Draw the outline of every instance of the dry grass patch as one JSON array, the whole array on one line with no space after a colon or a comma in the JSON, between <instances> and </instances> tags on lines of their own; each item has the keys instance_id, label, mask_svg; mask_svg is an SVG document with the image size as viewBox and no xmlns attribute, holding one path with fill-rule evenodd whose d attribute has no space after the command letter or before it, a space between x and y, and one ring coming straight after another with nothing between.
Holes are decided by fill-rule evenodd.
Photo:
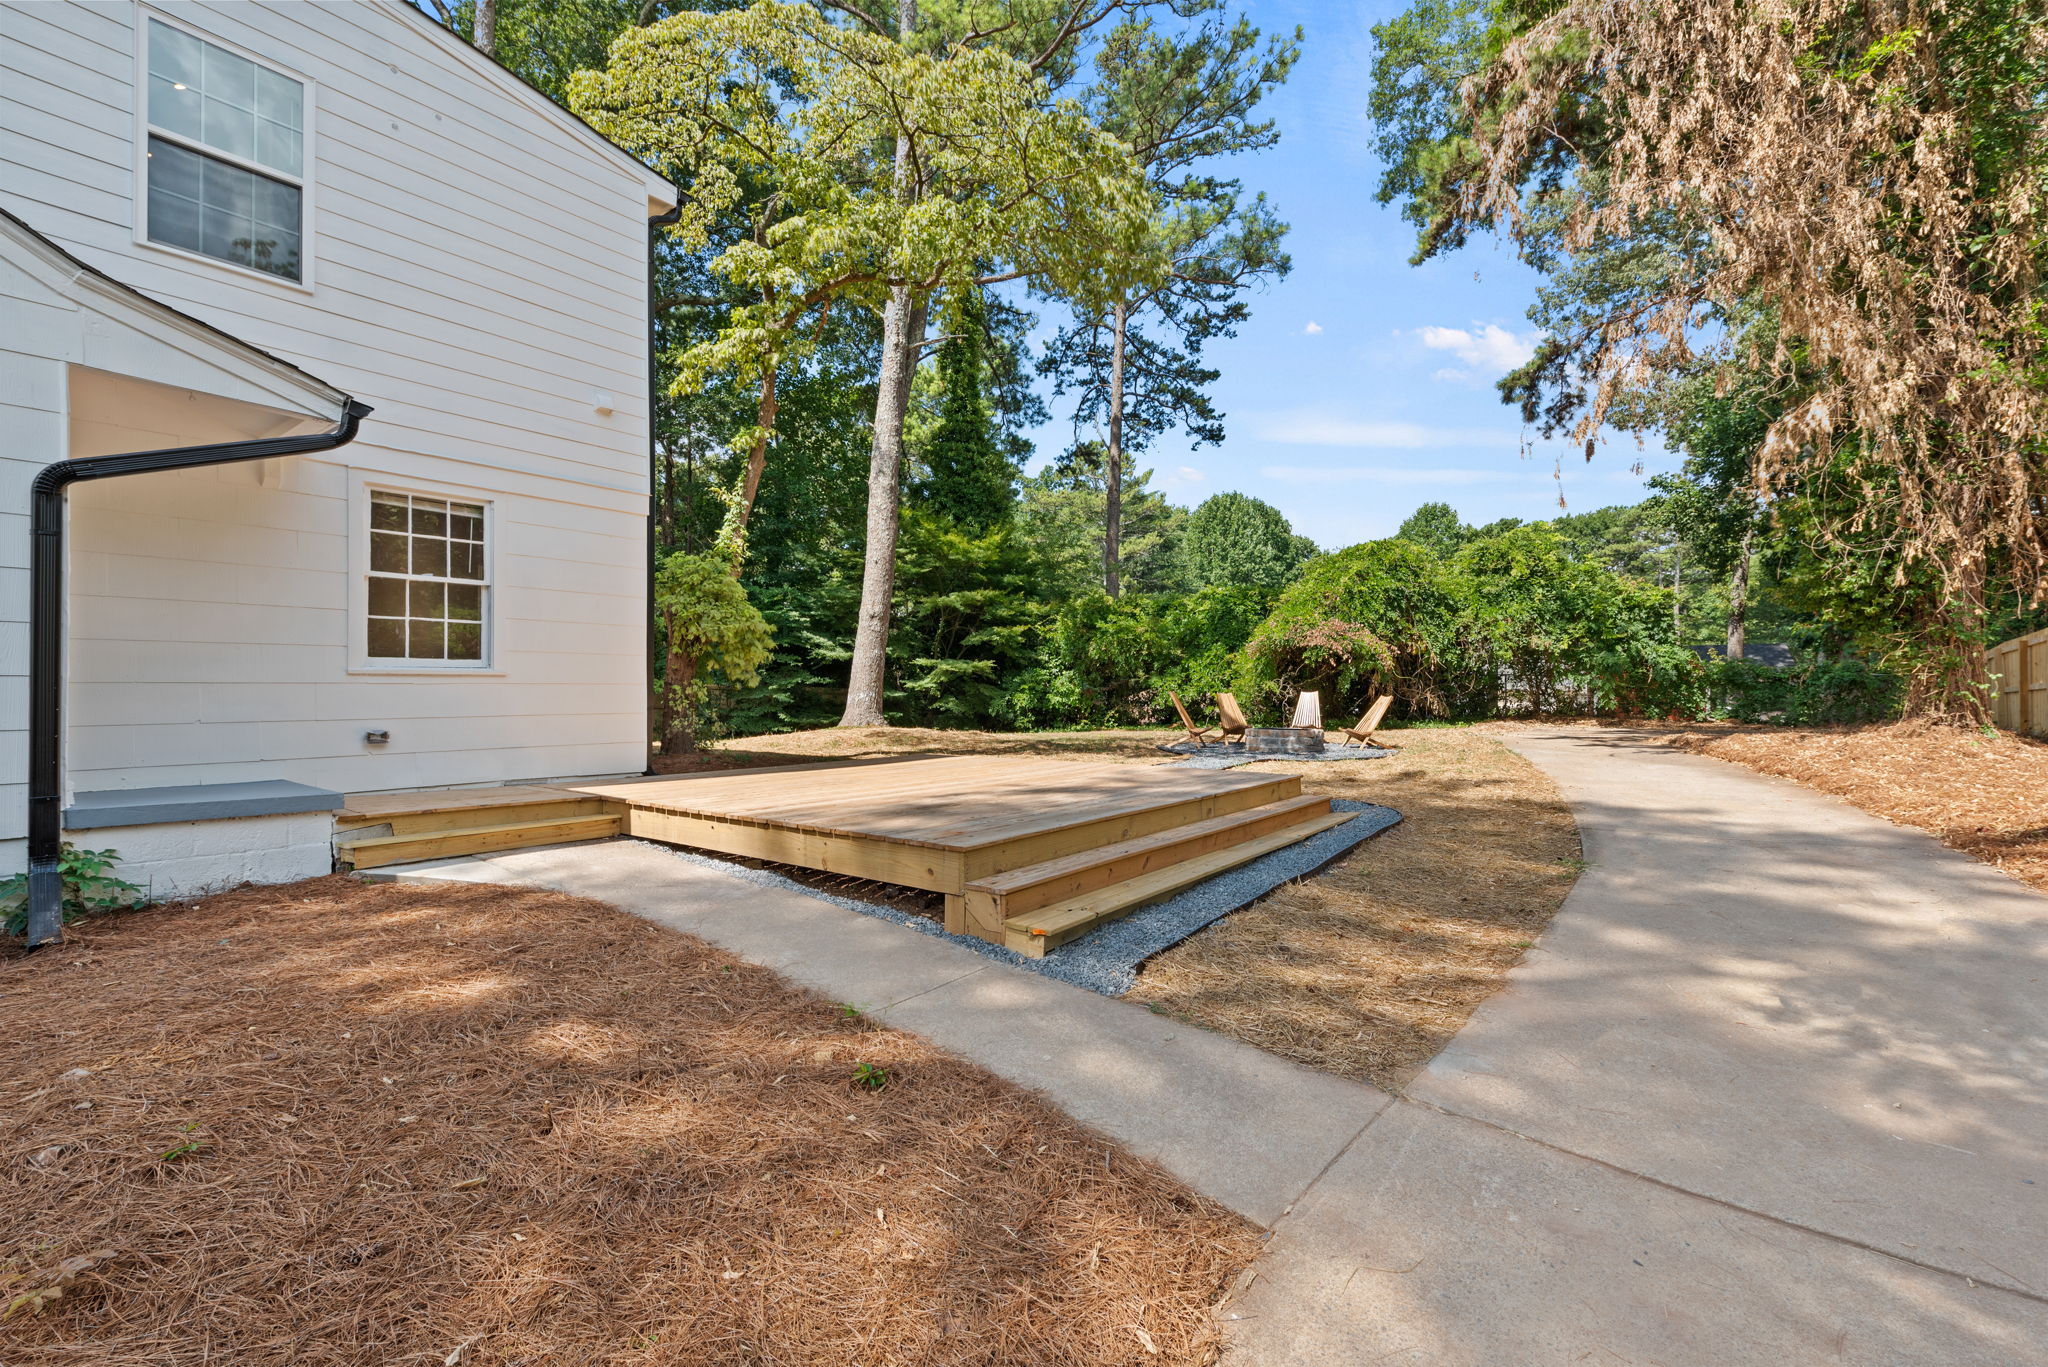
<instances>
[{"instance_id":1,"label":"dry grass patch","mask_svg":"<svg viewBox=\"0 0 2048 1367\"><path fill-rule=\"evenodd\" d=\"M10 1365L459 1363L471 1367L589 1364L1197 1364L1214 1357L1213 1302L1257 1249L1255 1230L1026 1093L907 1034L878 1027L708 946L579 898L495 887L366 885L339 876L88 923L64 947L0 965L9 1029L0 1049L0 1303L59 1289L5 1324Z\"/></svg>"},{"instance_id":2,"label":"dry grass patch","mask_svg":"<svg viewBox=\"0 0 2048 1367\"><path fill-rule=\"evenodd\" d=\"M1158 956L1142 970L1132 997L1179 1019L1220 1031L1309 1065L1397 1089L1450 1041L1482 1000L1494 993L1564 900L1580 868L1577 830L1568 808L1548 777L1493 736L1464 728L1422 728L1389 733L1401 749L1387 760L1295 766L1307 791L1392 806L1404 814L1402 824L1366 842L1312 878L1289 885Z\"/></svg>"},{"instance_id":3,"label":"dry grass patch","mask_svg":"<svg viewBox=\"0 0 2048 1367\"><path fill-rule=\"evenodd\" d=\"M1666 743L1690 752L1738 763L1767 774L1789 778L1836 796L1887 820L1929 831L1951 847L1985 860L2022 882L2048 892L2048 745L2009 733L1903 723L1893 725L1837 728L1687 727L1668 733Z\"/></svg>"},{"instance_id":4,"label":"dry grass patch","mask_svg":"<svg viewBox=\"0 0 2048 1367\"><path fill-rule=\"evenodd\" d=\"M1401 811L1406 819L1318 873L1218 922L1149 962L1130 997L1169 1015L1331 1072L1396 1088L1439 1051L1502 980L1556 911L1577 876L1580 847L1570 811L1548 777L1488 733L1468 728L1416 728L1387 734L1401 748L1388 759L1339 763L1261 763L1259 771L1302 774L1305 792L1379 803ZM1171 763L1158 744L1181 738L1178 731L1111 731L1014 734L905 728L803 731L731 742L719 749L788 759L857 758L916 753L1029 754L1130 762Z\"/></svg>"}]
</instances>

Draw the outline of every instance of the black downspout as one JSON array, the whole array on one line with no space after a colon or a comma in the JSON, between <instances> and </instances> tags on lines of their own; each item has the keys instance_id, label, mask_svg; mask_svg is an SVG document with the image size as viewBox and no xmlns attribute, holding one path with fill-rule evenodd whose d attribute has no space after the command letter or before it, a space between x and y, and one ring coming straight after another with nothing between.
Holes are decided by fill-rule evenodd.
<instances>
[{"instance_id":1,"label":"black downspout","mask_svg":"<svg viewBox=\"0 0 2048 1367\"><path fill-rule=\"evenodd\" d=\"M62 719L65 586L65 492L70 484L88 480L313 453L337 448L353 440L370 407L351 399L338 426L326 432L299 437L262 439L65 460L43 467L32 484L31 629L28 801L28 878L27 945L32 948L61 941L63 892L61 875L63 746Z\"/></svg>"},{"instance_id":2,"label":"black downspout","mask_svg":"<svg viewBox=\"0 0 2048 1367\"><path fill-rule=\"evenodd\" d=\"M655 772L652 763L654 741L650 725L656 713L656 670L661 648L654 606L657 565L656 554L659 523L655 499L666 494L661 490L656 415L656 388L658 377L657 265L656 248L659 227L679 221L681 210L679 205L648 219L650 235L648 249L648 314L647 397L649 497L646 530L646 592L647 634L645 682L649 733L646 739L647 763L642 776L652 776Z\"/></svg>"}]
</instances>

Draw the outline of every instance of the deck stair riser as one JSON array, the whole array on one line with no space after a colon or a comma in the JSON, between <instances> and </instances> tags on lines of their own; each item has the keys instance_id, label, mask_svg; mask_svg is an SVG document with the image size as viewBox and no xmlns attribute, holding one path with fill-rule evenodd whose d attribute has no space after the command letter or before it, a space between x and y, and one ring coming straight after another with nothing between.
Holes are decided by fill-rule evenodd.
<instances>
[{"instance_id":1,"label":"deck stair riser","mask_svg":"<svg viewBox=\"0 0 2048 1367\"><path fill-rule=\"evenodd\" d=\"M1330 813L1328 798L1296 797L1210 818L984 878L968 884L965 890L967 916L971 924L990 929L1015 917L1084 895L1301 824Z\"/></svg>"},{"instance_id":2,"label":"deck stair riser","mask_svg":"<svg viewBox=\"0 0 2048 1367\"><path fill-rule=\"evenodd\" d=\"M1085 805L1047 816L1049 829L1037 834L1010 837L1000 845L968 850L962 871L966 881L975 882L1000 873L1250 810L1299 796L1301 782L1298 776L1277 776L1268 784L1206 795L1148 809L1089 819Z\"/></svg>"},{"instance_id":3,"label":"deck stair riser","mask_svg":"<svg viewBox=\"0 0 2048 1367\"><path fill-rule=\"evenodd\" d=\"M467 807L381 815L355 816L345 813L336 817L336 830L343 838L354 839L385 835L412 835L468 829L486 825L497 826L529 821L551 821L576 817L613 815L615 809L603 799L567 796L560 800L506 805Z\"/></svg>"},{"instance_id":4,"label":"deck stair riser","mask_svg":"<svg viewBox=\"0 0 2048 1367\"><path fill-rule=\"evenodd\" d=\"M398 864L613 837L621 832L622 816L605 800L570 796L560 801L492 805L376 815L337 823L336 856L339 867L358 871Z\"/></svg>"},{"instance_id":5,"label":"deck stair riser","mask_svg":"<svg viewBox=\"0 0 2048 1367\"><path fill-rule=\"evenodd\" d=\"M1026 957L1042 957L1046 952L1097 927L1247 862L1354 819L1355 812L1326 812L1255 838L1223 847L1004 921L1002 943Z\"/></svg>"}]
</instances>

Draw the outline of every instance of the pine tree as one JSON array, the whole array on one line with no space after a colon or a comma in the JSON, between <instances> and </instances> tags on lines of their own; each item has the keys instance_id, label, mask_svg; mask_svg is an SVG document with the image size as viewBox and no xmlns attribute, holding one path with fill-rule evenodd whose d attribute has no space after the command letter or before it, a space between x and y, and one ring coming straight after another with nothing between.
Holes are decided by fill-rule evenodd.
<instances>
[{"instance_id":1,"label":"pine tree","mask_svg":"<svg viewBox=\"0 0 2048 1367\"><path fill-rule=\"evenodd\" d=\"M985 395L985 310L978 290L969 290L957 306L953 333L940 347L937 364L940 393L937 421L924 452L927 472L917 489L926 510L949 518L960 530L982 536L1009 522L1014 509L1016 471L1002 449L991 407Z\"/></svg>"}]
</instances>

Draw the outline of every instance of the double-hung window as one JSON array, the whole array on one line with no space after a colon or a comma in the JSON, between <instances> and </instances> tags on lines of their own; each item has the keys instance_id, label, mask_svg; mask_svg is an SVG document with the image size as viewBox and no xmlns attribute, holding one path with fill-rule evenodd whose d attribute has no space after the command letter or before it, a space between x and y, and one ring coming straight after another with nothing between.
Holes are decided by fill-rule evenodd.
<instances>
[{"instance_id":1,"label":"double-hung window","mask_svg":"<svg viewBox=\"0 0 2048 1367\"><path fill-rule=\"evenodd\" d=\"M488 578L484 505L373 489L370 499L367 654L373 665L421 662L454 666L481 666L485 659L485 612Z\"/></svg>"},{"instance_id":2,"label":"double-hung window","mask_svg":"<svg viewBox=\"0 0 2048 1367\"><path fill-rule=\"evenodd\" d=\"M303 83L152 17L147 36L147 191L146 228L147 240L293 281L301 280L306 158L306 89Z\"/></svg>"}]
</instances>

